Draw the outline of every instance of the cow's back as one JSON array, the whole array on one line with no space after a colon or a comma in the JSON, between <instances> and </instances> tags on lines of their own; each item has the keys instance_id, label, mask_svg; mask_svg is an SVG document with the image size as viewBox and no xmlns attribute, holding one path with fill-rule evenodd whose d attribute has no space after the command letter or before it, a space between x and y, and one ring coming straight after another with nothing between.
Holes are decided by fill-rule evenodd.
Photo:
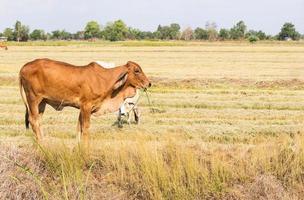
<instances>
[{"instance_id":1,"label":"cow's back","mask_svg":"<svg viewBox=\"0 0 304 200\"><path fill-rule=\"evenodd\" d=\"M20 71L20 78L24 86L29 89L36 94L43 96L43 98L47 98L59 100L61 99L69 101L73 101L77 98L81 98L82 87L85 87L84 80L87 76L85 74L87 70L85 66L79 67L62 62L50 60L51 59L38 59L28 63L24 65ZM85 92L85 90L82 91Z\"/></svg>"}]
</instances>

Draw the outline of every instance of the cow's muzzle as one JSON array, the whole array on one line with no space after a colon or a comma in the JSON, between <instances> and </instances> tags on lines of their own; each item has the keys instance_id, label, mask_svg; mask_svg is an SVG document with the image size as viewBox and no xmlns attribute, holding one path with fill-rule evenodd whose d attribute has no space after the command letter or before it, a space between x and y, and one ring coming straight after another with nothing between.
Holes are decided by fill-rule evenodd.
<instances>
[{"instance_id":1,"label":"cow's muzzle","mask_svg":"<svg viewBox=\"0 0 304 200\"><path fill-rule=\"evenodd\" d=\"M150 87L152 86L151 82L150 82L143 87L144 91L145 91Z\"/></svg>"}]
</instances>

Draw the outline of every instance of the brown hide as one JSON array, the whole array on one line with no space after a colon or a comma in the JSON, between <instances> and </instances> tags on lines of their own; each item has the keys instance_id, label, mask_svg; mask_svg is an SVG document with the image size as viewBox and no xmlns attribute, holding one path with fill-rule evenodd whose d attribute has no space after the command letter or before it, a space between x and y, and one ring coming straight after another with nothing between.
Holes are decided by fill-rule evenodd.
<instances>
[{"instance_id":1,"label":"brown hide","mask_svg":"<svg viewBox=\"0 0 304 200\"><path fill-rule=\"evenodd\" d=\"M46 59L38 59L24 65L21 69L19 74L21 95L26 106L26 115L25 120L27 129L30 123L38 141L42 136L42 130L40 129L39 120L44 111L46 103L50 105L57 110L62 110L64 107L69 106L80 109L78 126L79 138L82 137L88 142L88 131L91 113L100 114L117 110L126 98L131 97L135 95L136 89L149 87L151 84L138 64L130 61L124 65L109 69L106 69L96 63L93 62L85 66L75 66L67 63Z\"/></svg>"},{"instance_id":2,"label":"brown hide","mask_svg":"<svg viewBox=\"0 0 304 200\"><path fill-rule=\"evenodd\" d=\"M0 43L0 48L2 48L6 50L8 50L8 47L5 45L1 45Z\"/></svg>"}]
</instances>

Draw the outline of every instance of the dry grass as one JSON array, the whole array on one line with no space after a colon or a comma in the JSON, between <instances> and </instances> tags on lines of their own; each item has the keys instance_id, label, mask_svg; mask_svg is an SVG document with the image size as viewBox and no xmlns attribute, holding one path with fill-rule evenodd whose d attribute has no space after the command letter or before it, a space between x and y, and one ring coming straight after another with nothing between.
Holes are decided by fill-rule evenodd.
<instances>
[{"instance_id":1,"label":"dry grass","mask_svg":"<svg viewBox=\"0 0 304 200\"><path fill-rule=\"evenodd\" d=\"M49 46L10 46L9 51L0 51L0 130L1 144L0 182L0 197L8 199L33 199L37 198L52 199L290 199L301 199L304 192L304 150L304 77L304 43L260 43L253 45L245 43L202 43L196 42L177 44L138 42L100 43L73 43L66 46L59 45ZM112 125L116 118L114 113L92 119L91 134L93 138L91 156L87 156L78 148L75 138L77 115L77 110L68 108L59 113L48 107L43 118L43 127L47 136L43 146L33 144L31 131L26 132L23 124L24 108L17 87L17 74L20 67L26 62L39 57L47 57L70 62L76 64L86 64L93 60L111 61L120 64L133 60L139 62L153 81L154 86L150 91L152 109L144 95L140 100L140 106L143 117L141 126L132 125L119 129Z\"/></svg>"}]
</instances>

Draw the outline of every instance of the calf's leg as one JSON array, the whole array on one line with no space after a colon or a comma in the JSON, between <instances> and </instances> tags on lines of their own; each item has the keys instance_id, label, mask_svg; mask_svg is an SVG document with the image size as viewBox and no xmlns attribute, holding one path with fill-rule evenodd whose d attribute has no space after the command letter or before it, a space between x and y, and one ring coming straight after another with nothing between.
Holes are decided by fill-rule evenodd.
<instances>
[{"instance_id":1,"label":"calf's leg","mask_svg":"<svg viewBox=\"0 0 304 200\"><path fill-rule=\"evenodd\" d=\"M122 128L123 127L122 120L122 115L121 108L119 108L118 116L117 121L118 128Z\"/></svg>"},{"instance_id":2,"label":"calf's leg","mask_svg":"<svg viewBox=\"0 0 304 200\"><path fill-rule=\"evenodd\" d=\"M136 107L138 106L134 107L133 111L134 113L134 117L136 124L139 124L140 122L140 115L138 107Z\"/></svg>"}]
</instances>

